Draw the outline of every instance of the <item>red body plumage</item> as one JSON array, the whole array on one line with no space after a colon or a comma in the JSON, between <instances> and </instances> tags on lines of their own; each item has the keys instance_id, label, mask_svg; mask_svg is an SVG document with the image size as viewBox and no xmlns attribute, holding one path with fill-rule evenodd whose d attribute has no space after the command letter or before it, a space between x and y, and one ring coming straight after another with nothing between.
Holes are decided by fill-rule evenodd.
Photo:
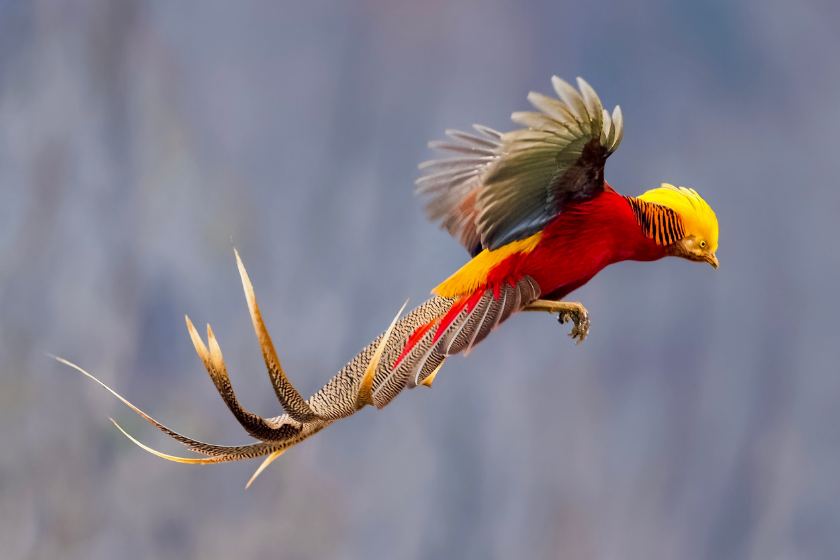
<instances>
[{"instance_id":1,"label":"red body plumage","mask_svg":"<svg viewBox=\"0 0 840 560\"><path fill-rule=\"evenodd\" d=\"M512 255L494 267L488 275L486 285L497 290L502 283L513 281L525 275L531 276L539 285L544 297L550 295L550 299L561 299L587 282L607 265L624 260L651 261L666 257L666 248L647 236L640 227L627 200L609 188L595 198L576 204L569 204L543 231L541 240L531 252Z\"/></svg>"},{"instance_id":2,"label":"red body plumage","mask_svg":"<svg viewBox=\"0 0 840 560\"><path fill-rule=\"evenodd\" d=\"M639 225L627 200L610 189L592 199L578 204L570 205L545 228L541 241L519 269L523 273L532 276L538 283L544 296L559 300L586 283L607 265L625 260L652 261L665 257L668 253L665 246L656 244L655 240L647 236Z\"/></svg>"},{"instance_id":3,"label":"red body plumage","mask_svg":"<svg viewBox=\"0 0 840 560\"><path fill-rule=\"evenodd\" d=\"M504 285L512 286L526 275L538 284L543 299L559 300L583 285L609 264L625 260L653 261L667 256L667 246L657 244L640 226L628 200L607 185L603 192L588 200L569 204L538 235L539 239L534 246L508 254L486 271L476 276L468 264L452 278L471 277L475 286L469 291L452 294L459 296L445 315L420 326L409 339L396 363L397 366L429 329L436 327L433 345L463 310L472 311L487 290L491 290L497 300ZM493 258L493 252L485 255L487 259Z\"/></svg>"}]
</instances>

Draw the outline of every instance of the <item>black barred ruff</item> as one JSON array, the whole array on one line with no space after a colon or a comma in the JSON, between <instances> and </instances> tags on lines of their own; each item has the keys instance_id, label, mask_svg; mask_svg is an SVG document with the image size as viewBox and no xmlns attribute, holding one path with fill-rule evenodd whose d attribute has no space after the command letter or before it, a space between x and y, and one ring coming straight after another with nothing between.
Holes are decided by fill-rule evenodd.
<instances>
[{"instance_id":1,"label":"black barred ruff","mask_svg":"<svg viewBox=\"0 0 840 560\"><path fill-rule=\"evenodd\" d=\"M652 203L633 197L625 196L633 211L637 222L643 230L646 236L652 238L659 245L669 245L685 238L685 230L681 219L675 211L662 205Z\"/></svg>"}]
</instances>

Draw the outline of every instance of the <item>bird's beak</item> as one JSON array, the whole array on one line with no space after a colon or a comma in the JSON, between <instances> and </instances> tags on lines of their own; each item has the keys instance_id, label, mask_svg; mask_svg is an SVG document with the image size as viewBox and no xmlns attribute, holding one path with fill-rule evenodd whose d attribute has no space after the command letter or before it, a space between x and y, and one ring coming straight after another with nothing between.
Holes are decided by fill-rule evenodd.
<instances>
[{"instance_id":1,"label":"bird's beak","mask_svg":"<svg viewBox=\"0 0 840 560\"><path fill-rule=\"evenodd\" d=\"M713 253L709 253L709 254L704 255L704 259L706 263L707 262L716 269L719 267L719 263L717 258L716 257Z\"/></svg>"}]
</instances>

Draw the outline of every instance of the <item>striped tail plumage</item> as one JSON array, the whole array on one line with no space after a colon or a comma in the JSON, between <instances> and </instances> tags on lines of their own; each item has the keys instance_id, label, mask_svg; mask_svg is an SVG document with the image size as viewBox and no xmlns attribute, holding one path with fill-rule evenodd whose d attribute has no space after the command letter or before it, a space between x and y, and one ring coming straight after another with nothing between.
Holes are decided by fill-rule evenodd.
<instances>
[{"instance_id":1,"label":"striped tail plumage","mask_svg":"<svg viewBox=\"0 0 840 560\"><path fill-rule=\"evenodd\" d=\"M540 288L528 275L518 280L458 298L433 297L401 318L397 315L389 329L365 348L309 399L304 400L285 375L260 315L251 283L237 252L236 257L251 316L275 392L286 414L272 418L263 418L242 408L233 392L219 346L208 324L208 349L188 318L186 322L194 345L222 399L246 431L261 442L243 446L220 446L203 443L179 434L156 421L90 374L64 359L57 359L91 377L156 427L191 450L209 456L204 458L185 458L163 454L144 445L117 426L131 440L151 453L172 461L196 464L216 463L268 456L247 485L272 461L289 448L318 432L333 422L351 415L368 404L383 408L406 387L429 386L447 357L462 352L467 353L501 323L540 297Z\"/></svg>"}]
</instances>

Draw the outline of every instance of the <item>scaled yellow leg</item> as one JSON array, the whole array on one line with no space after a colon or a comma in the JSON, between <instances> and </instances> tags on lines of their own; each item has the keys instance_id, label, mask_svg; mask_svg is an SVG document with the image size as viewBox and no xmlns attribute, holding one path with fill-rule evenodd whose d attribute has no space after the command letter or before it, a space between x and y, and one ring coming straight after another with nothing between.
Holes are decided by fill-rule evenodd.
<instances>
[{"instance_id":1,"label":"scaled yellow leg","mask_svg":"<svg viewBox=\"0 0 840 560\"><path fill-rule=\"evenodd\" d=\"M574 326L570 335L577 340L577 344L583 341L588 334L590 327L590 322L588 312L581 303L538 299L532 302L525 307L522 311L530 311L554 313L558 313L558 319L561 324L567 321L572 321Z\"/></svg>"}]
</instances>

